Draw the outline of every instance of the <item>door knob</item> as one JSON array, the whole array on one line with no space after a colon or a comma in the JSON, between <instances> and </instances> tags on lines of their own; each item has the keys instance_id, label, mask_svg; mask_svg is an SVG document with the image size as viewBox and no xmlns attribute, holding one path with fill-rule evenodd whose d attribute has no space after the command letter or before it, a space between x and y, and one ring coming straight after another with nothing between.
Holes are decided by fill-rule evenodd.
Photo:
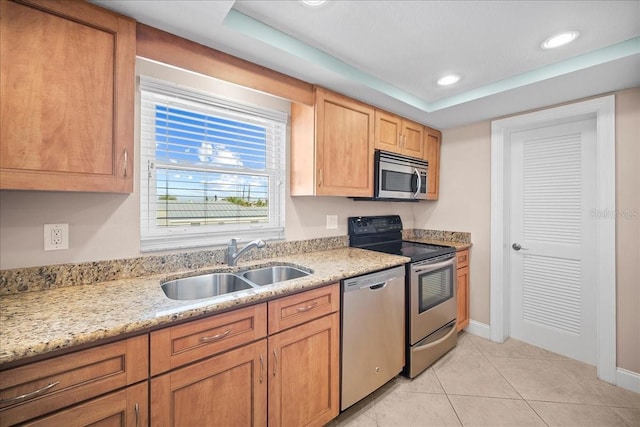
<instances>
[{"instance_id":1,"label":"door knob","mask_svg":"<svg viewBox=\"0 0 640 427\"><path fill-rule=\"evenodd\" d=\"M528 250L528 248L524 248L518 243L513 243L512 246L513 249L517 251L522 250Z\"/></svg>"}]
</instances>

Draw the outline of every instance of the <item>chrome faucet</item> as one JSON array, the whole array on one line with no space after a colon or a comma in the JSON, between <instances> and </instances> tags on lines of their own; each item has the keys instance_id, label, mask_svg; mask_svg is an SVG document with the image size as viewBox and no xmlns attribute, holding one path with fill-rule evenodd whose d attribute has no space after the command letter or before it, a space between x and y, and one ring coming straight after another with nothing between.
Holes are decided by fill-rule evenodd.
<instances>
[{"instance_id":1,"label":"chrome faucet","mask_svg":"<svg viewBox=\"0 0 640 427\"><path fill-rule=\"evenodd\" d=\"M236 239L230 239L232 240L228 243L226 255L226 261L229 266L235 266L239 257L246 252L254 247L258 248L262 248L266 246L266 243L261 239L255 240L251 242L246 245L236 253L237 247L237 243Z\"/></svg>"}]
</instances>

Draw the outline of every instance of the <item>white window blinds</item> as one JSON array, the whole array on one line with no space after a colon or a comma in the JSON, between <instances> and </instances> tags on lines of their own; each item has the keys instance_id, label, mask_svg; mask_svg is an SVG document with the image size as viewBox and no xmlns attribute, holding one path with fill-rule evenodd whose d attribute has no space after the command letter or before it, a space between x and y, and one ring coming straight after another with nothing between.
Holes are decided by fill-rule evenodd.
<instances>
[{"instance_id":1,"label":"white window blinds","mask_svg":"<svg viewBox=\"0 0 640 427\"><path fill-rule=\"evenodd\" d=\"M140 81L141 103L141 250L157 250L224 244L231 238L251 239L259 237L264 239L284 237L284 181L287 114L281 112L259 109L216 98L210 95L141 76Z\"/></svg>"}]
</instances>

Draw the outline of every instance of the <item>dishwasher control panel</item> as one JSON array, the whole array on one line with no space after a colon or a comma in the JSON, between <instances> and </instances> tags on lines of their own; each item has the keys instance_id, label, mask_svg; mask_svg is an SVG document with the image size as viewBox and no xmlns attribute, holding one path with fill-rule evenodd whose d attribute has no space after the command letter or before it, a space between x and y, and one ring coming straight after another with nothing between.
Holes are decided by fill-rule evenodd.
<instances>
[{"instance_id":1,"label":"dishwasher control panel","mask_svg":"<svg viewBox=\"0 0 640 427\"><path fill-rule=\"evenodd\" d=\"M343 280L345 293L354 290L366 287L372 287L386 283L393 279L400 278L404 279L405 275L405 266L400 266L391 269Z\"/></svg>"}]
</instances>

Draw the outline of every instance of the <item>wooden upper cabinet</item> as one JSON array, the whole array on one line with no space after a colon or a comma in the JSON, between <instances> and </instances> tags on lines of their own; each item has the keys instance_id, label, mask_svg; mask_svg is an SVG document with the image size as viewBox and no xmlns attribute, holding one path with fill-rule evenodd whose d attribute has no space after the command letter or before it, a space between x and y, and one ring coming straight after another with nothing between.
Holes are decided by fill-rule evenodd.
<instances>
[{"instance_id":1,"label":"wooden upper cabinet","mask_svg":"<svg viewBox=\"0 0 640 427\"><path fill-rule=\"evenodd\" d=\"M44 0L0 0L0 167L0 189L117 192L133 192L133 131L136 36L135 22L84 1Z\"/></svg>"},{"instance_id":2,"label":"wooden upper cabinet","mask_svg":"<svg viewBox=\"0 0 640 427\"><path fill-rule=\"evenodd\" d=\"M382 110L375 110L375 149L383 150L418 158L422 158L424 153L424 126L418 123L407 120L395 115Z\"/></svg>"},{"instance_id":3,"label":"wooden upper cabinet","mask_svg":"<svg viewBox=\"0 0 640 427\"><path fill-rule=\"evenodd\" d=\"M367 105L321 88L314 88L314 105L292 104L291 173L291 195L296 196L321 195L355 197L373 197L373 165L374 109Z\"/></svg>"},{"instance_id":4,"label":"wooden upper cabinet","mask_svg":"<svg viewBox=\"0 0 640 427\"><path fill-rule=\"evenodd\" d=\"M425 141L425 152L424 159L428 161L427 190L427 200L437 200L439 196L440 155L441 139L441 132L437 130L426 127L424 135Z\"/></svg>"}]
</instances>

